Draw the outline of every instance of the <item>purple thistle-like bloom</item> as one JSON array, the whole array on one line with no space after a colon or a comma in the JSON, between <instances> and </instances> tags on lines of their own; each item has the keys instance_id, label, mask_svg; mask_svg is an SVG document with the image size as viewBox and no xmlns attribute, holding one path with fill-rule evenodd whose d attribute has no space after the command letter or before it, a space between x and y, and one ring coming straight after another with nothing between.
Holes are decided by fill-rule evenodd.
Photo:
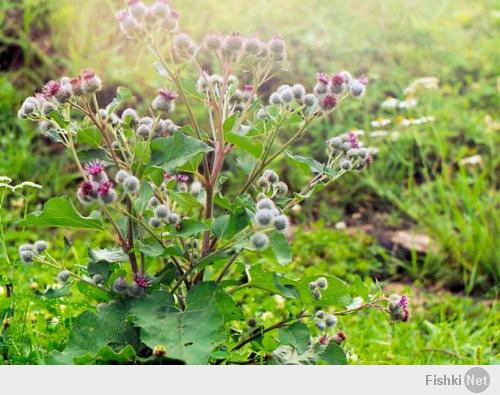
<instances>
[{"instance_id":1,"label":"purple thistle-like bloom","mask_svg":"<svg viewBox=\"0 0 500 395\"><path fill-rule=\"evenodd\" d=\"M328 75L326 73L320 72L317 75L317 80L320 84L321 83L325 85L328 85L329 79Z\"/></svg>"},{"instance_id":2,"label":"purple thistle-like bloom","mask_svg":"<svg viewBox=\"0 0 500 395\"><path fill-rule=\"evenodd\" d=\"M344 78L342 75L338 74L334 74L332 77L331 81L332 85L336 86L340 86L344 84L345 82Z\"/></svg>"},{"instance_id":3,"label":"purple thistle-like bloom","mask_svg":"<svg viewBox=\"0 0 500 395\"><path fill-rule=\"evenodd\" d=\"M147 277L142 274L138 273L134 274L134 281L139 287L143 288L147 288L150 284L149 279L148 281Z\"/></svg>"},{"instance_id":4,"label":"purple thistle-like bloom","mask_svg":"<svg viewBox=\"0 0 500 395\"><path fill-rule=\"evenodd\" d=\"M100 174L105 171L105 169L104 164L100 161L98 160L87 163L85 166L85 171L90 175L95 176Z\"/></svg>"},{"instance_id":5,"label":"purple thistle-like bloom","mask_svg":"<svg viewBox=\"0 0 500 395\"><path fill-rule=\"evenodd\" d=\"M369 82L368 76L364 75L363 76L359 78L359 81L365 86L367 86Z\"/></svg>"},{"instance_id":6,"label":"purple thistle-like bloom","mask_svg":"<svg viewBox=\"0 0 500 395\"><path fill-rule=\"evenodd\" d=\"M48 82L47 82L43 88L42 93L45 98L51 98L57 94L61 88L61 85L59 81L55 81L53 80Z\"/></svg>"},{"instance_id":7,"label":"purple thistle-like bloom","mask_svg":"<svg viewBox=\"0 0 500 395\"><path fill-rule=\"evenodd\" d=\"M79 190L79 194L84 197L89 197L93 195L95 191L94 190L94 185L92 182L88 181L85 181L81 183Z\"/></svg>"},{"instance_id":8,"label":"purple thistle-like bloom","mask_svg":"<svg viewBox=\"0 0 500 395\"><path fill-rule=\"evenodd\" d=\"M99 183L98 192L101 197L104 197L108 195L112 189L113 187L113 183L110 181L105 181L100 184Z\"/></svg>"},{"instance_id":9,"label":"purple thistle-like bloom","mask_svg":"<svg viewBox=\"0 0 500 395\"><path fill-rule=\"evenodd\" d=\"M349 141L351 145L351 148L359 148L359 144L358 139L355 133L351 132L349 132L348 135Z\"/></svg>"},{"instance_id":10,"label":"purple thistle-like bloom","mask_svg":"<svg viewBox=\"0 0 500 395\"><path fill-rule=\"evenodd\" d=\"M189 180L189 176L184 174L177 174L175 177L176 181L179 182L187 182Z\"/></svg>"},{"instance_id":11,"label":"purple thistle-like bloom","mask_svg":"<svg viewBox=\"0 0 500 395\"><path fill-rule=\"evenodd\" d=\"M404 295L405 296L401 296L399 303L399 305L403 308L408 308L409 302L408 297Z\"/></svg>"},{"instance_id":12,"label":"purple thistle-like bloom","mask_svg":"<svg viewBox=\"0 0 500 395\"><path fill-rule=\"evenodd\" d=\"M244 86L244 90L247 92L252 92L254 88L253 85L248 84Z\"/></svg>"},{"instance_id":13,"label":"purple thistle-like bloom","mask_svg":"<svg viewBox=\"0 0 500 395\"><path fill-rule=\"evenodd\" d=\"M160 89L158 92L160 96L161 96L168 101L170 101L175 100L178 96L179 95L175 92L165 89Z\"/></svg>"}]
</instances>

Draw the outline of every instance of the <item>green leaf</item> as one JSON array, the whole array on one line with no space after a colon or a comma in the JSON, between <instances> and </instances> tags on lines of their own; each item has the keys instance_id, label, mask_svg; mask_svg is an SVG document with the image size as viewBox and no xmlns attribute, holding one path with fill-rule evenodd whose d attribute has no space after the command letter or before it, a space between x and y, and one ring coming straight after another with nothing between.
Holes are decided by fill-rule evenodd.
<instances>
[{"instance_id":1,"label":"green leaf","mask_svg":"<svg viewBox=\"0 0 500 395\"><path fill-rule=\"evenodd\" d=\"M98 352L105 346L111 344L118 346L133 345L138 345L138 338L135 330L128 321L129 307L127 303L110 303L98 309L97 313L87 311L81 314L76 320L71 331L68 343L63 352L52 352L48 363L57 364L93 363Z\"/></svg>"},{"instance_id":2,"label":"green leaf","mask_svg":"<svg viewBox=\"0 0 500 395\"><path fill-rule=\"evenodd\" d=\"M290 299L299 299L300 295L297 289L294 285L290 284L282 284L281 282L281 278L277 275L278 274L273 272L273 281L276 288L279 292L282 295Z\"/></svg>"},{"instance_id":3,"label":"green leaf","mask_svg":"<svg viewBox=\"0 0 500 395\"><path fill-rule=\"evenodd\" d=\"M98 351L97 356L98 361L108 364L117 363L123 364L132 363L136 358L136 353L134 349L131 345L127 345L118 352L116 351L107 344Z\"/></svg>"},{"instance_id":4,"label":"green leaf","mask_svg":"<svg viewBox=\"0 0 500 395\"><path fill-rule=\"evenodd\" d=\"M109 294L103 290L99 289L96 287L88 283L83 281L79 281L77 285L78 290L84 295L89 297L94 300L101 302L106 302L110 300L111 298Z\"/></svg>"},{"instance_id":5,"label":"green leaf","mask_svg":"<svg viewBox=\"0 0 500 395\"><path fill-rule=\"evenodd\" d=\"M289 345L295 348L298 354L303 354L308 348L310 339L310 335L308 327L304 324L300 322L296 322L289 327L283 328L279 331L279 340L281 344L285 345Z\"/></svg>"},{"instance_id":6,"label":"green leaf","mask_svg":"<svg viewBox=\"0 0 500 395\"><path fill-rule=\"evenodd\" d=\"M279 264L286 265L292 261L292 252L288 241L286 237L282 233L278 232L272 232L269 236L272 250Z\"/></svg>"},{"instance_id":7,"label":"green leaf","mask_svg":"<svg viewBox=\"0 0 500 395\"><path fill-rule=\"evenodd\" d=\"M256 158L259 158L262 154L263 150L261 142L255 141L251 137L245 136L240 135L235 133L227 133L226 136L227 141L240 148L247 152Z\"/></svg>"},{"instance_id":8,"label":"green leaf","mask_svg":"<svg viewBox=\"0 0 500 395\"><path fill-rule=\"evenodd\" d=\"M98 159L104 161L107 159L107 153L104 149L96 148L92 148L90 149L86 149L78 151L77 155L80 161L83 162L90 162L90 161Z\"/></svg>"},{"instance_id":9,"label":"green leaf","mask_svg":"<svg viewBox=\"0 0 500 395\"><path fill-rule=\"evenodd\" d=\"M363 282L359 276L355 276L352 286L357 295L362 296L363 300L367 301L369 296L369 290Z\"/></svg>"},{"instance_id":10,"label":"green leaf","mask_svg":"<svg viewBox=\"0 0 500 395\"><path fill-rule=\"evenodd\" d=\"M87 229L97 229L102 230L103 226L100 219L85 217L78 213L72 202L68 198L52 198L46 202L42 211L37 211L29 214L24 221L20 221L22 225L28 225L57 227Z\"/></svg>"},{"instance_id":11,"label":"green leaf","mask_svg":"<svg viewBox=\"0 0 500 395\"><path fill-rule=\"evenodd\" d=\"M233 317L240 316L236 312L234 303L230 302L231 298L222 292L216 284L211 282L205 282L189 290L186 301L186 309L182 312L173 305L173 300L171 296L162 291L157 291L139 300L135 301L132 310L135 324L141 328L141 340L152 349L159 344L166 348L166 354L168 358L180 360L188 364L206 364L212 352L226 337L226 332L223 325Z\"/></svg>"},{"instance_id":12,"label":"green leaf","mask_svg":"<svg viewBox=\"0 0 500 395\"><path fill-rule=\"evenodd\" d=\"M85 144L94 147L99 147L102 140L102 135L100 131L95 127L90 127L79 130L77 136L77 140L79 144Z\"/></svg>"},{"instance_id":13,"label":"green leaf","mask_svg":"<svg viewBox=\"0 0 500 395\"><path fill-rule=\"evenodd\" d=\"M345 353L341 347L334 342L330 342L326 347L320 354L320 360L324 363L330 365L347 365L347 359Z\"/></svg>"},{"instance_id":14,"label":"green leaf","mask_svg":"<svg viewBox=\"0 0 500 395\"><path fill-rule=\"evenodd\" d=\"M194 196L188 193L184 193L172 191L169 191L169 195L173 201L174 201L182 208L186 210L203 208L203 204L198 201Z\"/></svg>"},{"instance_id":15,"label":"green leaf","mask_svg":"<svg viewBox=\"0 0 500 395\"><path fill-rule=\"evenodd\" d=\"M250 222L250 219L247 213L243 208L238 208L233 213L220 216L214 219L211 226L211 231L216 237L220 239L224 239L228 240L233 238L237 234L247 227Z\"/></svg>"},{"instance_id":16,"label":"green leaf","mask_svg":"<svg viewBox=\"0 0 500 395\"><path fill-rule=\"evenodd\" d=\"M318 306L346 306L350 304L352 300L350 293L349 286L344 282L336 277L326 275L325 277L328 282L328 287L321 290L321 296L320 300L315 300L312 295L308 285L311 282L317 280L319 276L305 276L297 282L296 286L300 294L300 299L306 304L312 304Z\"/></svg>"},{"instance_id":17,"label":"green leaf","mask_svg":"<svg viewBox=\"0 0 500 395\"><path fill-rule=\"evenodd\" d=\"M234 127L239 116L239 114L237 113L235 113L224 121L223 128L224 134L227 135L233 128Z\"/></svg>"},{"instance_id":18,"label":"green leaf","mask_svg":"<svg viewBox=\"0 0 500 395\"><path fill-rule=\"evenodd\" d=\"M201 222L196 220L190 219L185 219L180 222L179 229L174 234L185 237L189 237L203 232L209 230L208 226Z\"/></svg>"},{"instance_id":19,"label":"green leaf","mask_svg":"<svg viewBox=\"0 0 500 395\"><path fill-rule=\"evenodd\" d=\"M177 131L171 137L155 139L151 144L151 159L149 163L150 166L158 166L167 171L173 171L176 167L181 166L186 163L197 154L209 152L214 150L206 144L198 140L188 136L181 132Z\"/></svg>"},{"instance_id":20,"label":"green leaf","mask_svg":"<svg viewBox=\"0 0 500 395\"><path fill-rule=\"evenodd\" d=\"M50 299L63 297L69 294L71 287L72 283L67 283L67 284L60 288L56 289L49 288L43 295L45 297Z\"/></svg>"}]
</instances>

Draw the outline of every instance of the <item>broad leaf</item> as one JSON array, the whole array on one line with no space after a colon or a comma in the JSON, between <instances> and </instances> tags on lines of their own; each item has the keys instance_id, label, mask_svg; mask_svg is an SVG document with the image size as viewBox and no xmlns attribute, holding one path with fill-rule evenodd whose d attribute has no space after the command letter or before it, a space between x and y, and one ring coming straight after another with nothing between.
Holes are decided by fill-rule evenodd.
<instances>
[{"instance_id":1,"label":"broad leaf","mask_svg":"<svg viewBox=\"0 0 500 395\"><path fill-rule=\"evenodd\" d=\"M98 352L106 345L122 346L131 345L137 345L138 341L135 330L127 319L129 312L127 303L111 303L99 309L96 314L89 311L82 313L76 320L73 326L68 343L63 352L53 352L48 363L57 364L93 363Z\"/></svg>"},{"instance_id":2,"label":"broad leaf","mask_svg":"<svg viewBox=\"0 0 500 395\"><path fill-rule=\"evenodd\" d=\"M288 241L286 237L282 233L278 232L272 232L269 236L272 250L279 264L286 265L292 261L292 252Z\"/></svg>"},{"instance_id":3,"label":"broad leaf","mask_svg":"<svg viewBox=\"0 0 500 395\"><path fill-rule=\"evenodd\" d=\"M102 230L103 226L100 219L85 217L78 213L72 202L68 198L53 198L46 202L42 211L37 211L29 214L24 221L20 221L24 225L48 226L53 227L78 228L83 229L97 229Z\"/></svg>"},{"instance_id":4,"label":"broad leaf","mask_svg":"<svg viewBox=\"0 0 500 395\"><path fill-rule=\"evenodd\" d=\"M308 348L310 339L310 335L308 327L304 324L300 322L296 322L289 327L283 328L279 331L279 340L281 344L285 345L289 345L295 348L299 354L303 354Z\"/></svg>"},{"instance_id":5,"label":"broad leaf","mask_svg":"<svg viewBox=\"0 0 500 395\"><path fill-rule=\"evenodd\" d=\"M214 150L206 144L198 140L188 136L181 132L177 131L171 137L155 139L151 144L151 159L149 163L150 166L157 166L167 171L173 171L177 167L186 163L197 154L208 152Z\"/></svg>"},{"instance_id":6,"label":"broad leaf","mask_svg":"<svg viewBox=\"0 0 500 395\"><path fill-rule=\"evenodd\" d=\"M212 351L226 339L224 324L233 317L239 318L238 309L228 294L224 294L216 284L208 282L191 289L187 295L186 308L183 312L173 306L172 297L164 292L158 291L142 299L135 301L132 310L135 324L141 328L141 339L150 349L161 344L166 350L166 357L183 361L188 364L206 364Z\"/></svg>"}]
</instances>

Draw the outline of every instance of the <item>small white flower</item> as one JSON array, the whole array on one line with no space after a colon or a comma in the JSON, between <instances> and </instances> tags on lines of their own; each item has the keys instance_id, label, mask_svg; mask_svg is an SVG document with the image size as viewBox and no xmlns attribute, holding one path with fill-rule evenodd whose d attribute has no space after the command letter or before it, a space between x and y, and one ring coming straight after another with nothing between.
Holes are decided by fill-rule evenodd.
<instances>
[{"instance_id":1,"label":"small white flower","mask_svg":"<svg viewBox=\"0 0 500 395\"><path fill-rule=\"evenodd\" d=\"M374 131L369 133L369 136L373 138L382 138L387 136L388 135L388 131L384 130L377 130L379 131Z\"/></svg>"},{"instance_id":2,"label":"small white flower","mask_svg":"<svg viewBox=\"0 0 500 395\"><path fill-rule=\"evenodd\" d=\"M482 165L483 163L482 157L479 155L472 155L474 156L466 157L459 161L460 165L469 165L471 166Z\"/></svg>"},{"instance_id":3,"label":"small white flower","mask_svg":"<svg viewBox=\"0 0 500 395\"><path fill-rule=\"evenodd\" d=\"M381 127L389 125L392 121L390 119L386 119L380 118L379 119L372 121L371 124L374 127Z\"/></svg>"},{"instance_id":4,"label":"small white flower","mask_svg":"<svg viewBox=\"0 0 500 395\"><path fill-rule=\"evenodd\" d=\"M384 100L385 101L381 103L381 108L386 109L394 109L398 106L399 102L396 98L390 97L388 97L388 98Z\"/></svg>"}]
</instances>

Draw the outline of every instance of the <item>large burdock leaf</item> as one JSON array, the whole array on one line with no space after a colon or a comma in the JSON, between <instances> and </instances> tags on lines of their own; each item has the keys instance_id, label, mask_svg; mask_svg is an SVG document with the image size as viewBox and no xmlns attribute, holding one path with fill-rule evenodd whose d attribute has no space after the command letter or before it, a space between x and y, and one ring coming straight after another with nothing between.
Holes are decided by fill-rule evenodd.
<instances>
[{"instance_id":1,"label":"large burdock leaf","mask_svg":"<svg viewBox=\"0 0 500 395\"><path fill-rule=\"evenodd\" d=\"M178 167L183 165L195 156L201 153L212 151L212 148L203 142L188 136L179 131L174 133L171 137L155 139L151 144L151 159L149 163L150 166L157 166L167 171L171 171Z\"/></svg>"},{"instance_id":2,"label":"large burdock leaf","mask_svg":"<svg viewBox=\"0 0 500 395\"><path fill-rule=\"evenodd\" d=\"M89 311L84 312L76 319L66 348L61 352L53 352L50 357L48 362L52 364L90 364L95 362L96 357L102 349L111 346L116 347L117 350L121 350L128 345L137 345L138 341L136 331L128 321L129 311L129 303L121 302L123 303L111 303L99 309L96 314Z\"/></svg>"},{"instance_id":3,"label":"large burdock leaf","mask_svg":"<svg viewBox=\"0 0 500 395\"><path fill-rule=\"evenodd\" d=\"M72 201L66 198L57 197L49 200L45 203L42 211L36 211L27 215L26 219L20 222L24 225L29 225L57 227L88 229L103 229L102 223L98 218L85 217L80 214L73 205Z\"/></svg>"},{"instance_id":4,"label":"large burdock leaf","mask_svg":"<svg viewBox=\"0 0 500 395\"><path fill-rule=\"evenodd\" d=\"M229 295L225 294L214 282L203 283L189 291L186 301L186 308L183 312L175 307L171 296L164 292L158 291L142 299L135 301L132 310L135 324L141 328L141 339L150 349L160 345L166 348L166 357L183 361L187 364L207 364L210 355L214 348L226 339L226 333L224 325L227 321L241 318L241 312Z\"/></svg>"}]
</instances>

